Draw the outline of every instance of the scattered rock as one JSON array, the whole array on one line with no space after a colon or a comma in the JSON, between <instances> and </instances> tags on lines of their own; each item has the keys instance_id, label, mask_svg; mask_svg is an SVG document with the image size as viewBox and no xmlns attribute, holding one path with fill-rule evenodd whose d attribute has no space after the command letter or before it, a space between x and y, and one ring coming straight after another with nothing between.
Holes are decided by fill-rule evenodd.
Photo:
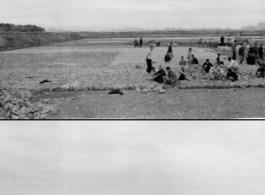
<instances>
[{"instance_id":1,"label":"scattered rock","mask_svg":"<svg viewBox=\"0 0 265 195\"><path fill-rule=\"evenodd\" d=\"M144 89L143 88L142 93L148 93L148 89Z\"/></svg>"},{"instance_id":2,"label":"scattered rock","mask_svg":"<svg viewBox=\"0 0 265 195\"><path fill-rule=\"evenodd\" d=\"M57 110L54 108L50 108L50 113L51 115L55 115L59 114L58 110Z\"/></svg>"},{"instance_id":3,"label":"scattered rock","mask_svg":"<svg viewBox=\"0 0 265 195\"><path fill-rule=\"evenodd\" d=\"M10 91L0 91L3 92L0 101L0 112L4 119L16 119L14 120L21 119L45 119L48 115L52 114L56 114L59 112L54 109L48 108L50 107L43 106L43 101L40 102L36 104L32 104L29 99L33 98L30 92L26 91L18 91L12 90ZM53 100L50 98L48 98L44 100L44 102L49 103Z\"/></svg>"}]
</instances>

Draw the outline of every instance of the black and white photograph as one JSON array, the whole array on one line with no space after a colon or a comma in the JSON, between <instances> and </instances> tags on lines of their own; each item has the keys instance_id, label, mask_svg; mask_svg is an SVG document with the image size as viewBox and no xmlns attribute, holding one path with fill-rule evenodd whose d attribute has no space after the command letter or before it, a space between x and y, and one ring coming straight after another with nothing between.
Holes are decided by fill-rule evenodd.
<instances>
[{"instance_id":1,"label":"black and white photograph","mask_svg":"<svg viewBox=\"0 0 265 195\"><path fill-rule=\"evenodd\" d=\"M234 122L224 121L212 122L166 121L107 121L103 123L98 121L68 121L62 122L54 121L50 122L42 121L25 122L9 121L1 124L0 137L0 195L164 195L265 195L265 139L264 122L238 121Z\"/></svg>"},{"instance_id":2,"label":"black and white photograph","mask_svg":"<svg viewBox=\"0 0 265 195\"><path fill-rule=\"evenodd\" d=\"M224 0L220 1L210 0L85 0L1 0L0 7L0 119L11 119L16 120L67 119L261 119L265 118L264 86L265 67L264 56L265 30L265 0Z\"/></svg>"}]
</instances>

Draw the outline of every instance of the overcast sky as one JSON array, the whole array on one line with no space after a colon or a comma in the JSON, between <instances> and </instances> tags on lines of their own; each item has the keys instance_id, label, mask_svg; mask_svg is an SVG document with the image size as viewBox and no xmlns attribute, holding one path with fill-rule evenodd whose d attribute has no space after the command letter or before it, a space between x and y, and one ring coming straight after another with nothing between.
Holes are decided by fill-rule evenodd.
<instances>
[{"instance_id":1,"label":"overcast sky","mask_svg":"<svg viewBox=\"0 0 265 195\"><path fill-rule=\"evenodd\" d=\"M1 22L20 24L34 24L61 28L92 29L102 29L127 27L155 28L176 27L186 28L203 27L226 27L237 28L251 24L256 25L260 22L264 22L265 12L265 1L263 0L172 0L1 0L0 13Z\"/></svg>"},{"instance_id":2,"label":"overcast sky","mask_svg":"<svg viewBox=\"0 0 265 195\"><path fill-rule=\"evenodd\" d=\"M0 139L0 194L7 195L134 195L174 195L178 194L187 195L265 195L265 139L264 122L161 122L157 121L117 122L103 122L98 122L11 122L1 122Z\"/></svg>"}]
</instances>

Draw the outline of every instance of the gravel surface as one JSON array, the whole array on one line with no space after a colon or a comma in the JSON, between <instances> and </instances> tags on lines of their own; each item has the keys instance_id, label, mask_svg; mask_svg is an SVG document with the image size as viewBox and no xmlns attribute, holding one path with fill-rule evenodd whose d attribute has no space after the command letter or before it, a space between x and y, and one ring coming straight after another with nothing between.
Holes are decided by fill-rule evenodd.
<instances>
[{"instance_id":1,"label":"gravel surface","mask_svg":"<svg viewBox=\"0 0 265 195\"><path fill-rule=\"evenodd\" d=\"M50 98L59 99L60 101L56 107L59 111L57 115L52 115L47 118L50 119L227 119L250 118L265 118L265 114L264 89L250 88L246 89L196 89L190 90L168 89L165 94L159 94L154 92L150 92L145 94L140 94L135 91L124 91L126 94L117 96L108 95L107 91L75 92L44 92L35 96L33 102L39 101L40 98Z\"/></svg>"}]
</instances>

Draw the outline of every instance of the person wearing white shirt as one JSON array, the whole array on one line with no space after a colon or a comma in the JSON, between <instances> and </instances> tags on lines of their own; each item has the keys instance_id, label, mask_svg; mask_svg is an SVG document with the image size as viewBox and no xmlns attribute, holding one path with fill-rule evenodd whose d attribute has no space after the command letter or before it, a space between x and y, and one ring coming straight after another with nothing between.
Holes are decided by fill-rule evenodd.
<instances>
[{"instance_id":1,"label":"person wearing white shirt","mask_svg":"<svg viewBox=\"0 0 265 195\"><path fill-rule=\"evenodd\" d=\"M230 63L227 68L228 68L227 77L229 78L230 76L228 75L234 75L234 79L232 80L238 80L239 78L239 66L237 62L230 57L229 56L228 60Z\"/></svg>"},{"instance_id":2,"label":"person wearing white shirt","mask_svg":"<svg viewBox=\"0 0 265 195\"><path fill-rule=\"evenodd\" d=\"M237 70L238 72L239 68L239 63L238 65L237 61L233 60L230 56L228 59L228 60L230 63L231 64L227 67L230 69Z\"/></svg>"},{"instance_id":3,"label":"person wearing white shirt","mask_svg":"<svg viewBox=\"0 0 265 195\"><path fill-rule=\"evenodd\" d=\"M153 47L151 44L150 49L150 51L148 53L146 57L147 66L147 70L145 70L149 73L151 73L152 67L152 55Z\"/></svg>"}]
</instances>

